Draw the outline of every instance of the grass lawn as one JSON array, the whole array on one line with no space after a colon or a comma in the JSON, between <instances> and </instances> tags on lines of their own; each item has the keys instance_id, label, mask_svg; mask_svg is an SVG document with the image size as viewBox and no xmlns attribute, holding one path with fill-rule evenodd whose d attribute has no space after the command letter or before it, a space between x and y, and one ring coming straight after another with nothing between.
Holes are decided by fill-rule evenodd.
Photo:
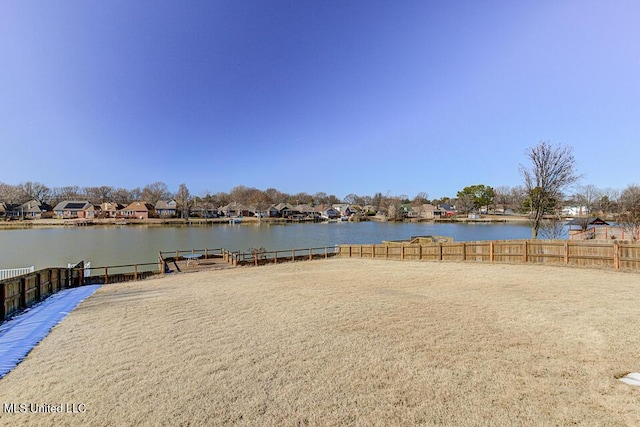
<instances>
[{"instance_id":1,"label":"grass lawn","mask_svg":"<svg viewBox=\"0 0 640 427\"><path fill-rule=\"evenodd\" d=\"M327 260L177 275L139 282L104 286L59 324L16 369L0 381L0 404L83 405L81 413L0 413L0 424L15 425L314 425L640 425L640 389L622 383L615 378L640 368L640 274L540 266L457 263L404 262L334 258Z\"/></svg>"}]
</instances>

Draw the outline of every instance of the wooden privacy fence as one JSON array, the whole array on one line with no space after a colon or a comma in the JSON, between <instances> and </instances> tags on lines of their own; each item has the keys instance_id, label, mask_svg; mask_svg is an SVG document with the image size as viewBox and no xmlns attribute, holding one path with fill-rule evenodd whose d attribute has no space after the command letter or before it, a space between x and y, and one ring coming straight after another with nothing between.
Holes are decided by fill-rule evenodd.
<instances>
[{"instance_id":1,"label":"wooden privacy fence","mask_svg":"<svg viewBox=\"0 0 640 427\"><path fill-rule=\"evenodd\" d=\"M2 304L0 304L0 322L15 313L43 300L52 294L66 288L77 286L81 284L79 274L73 274L73 270L65 268L50 268L36 271L19 276L0 281L0 296L2 300Z\"/></svg>"},{"instance_id":2,"label":"wooden privacy fence","mask_svg":"<svg viewBox=\"0 0 640 427\"><path fill-rule=\"evenodd\" d=\"M116 283L134 280L140 280L158 274L157 263L150 263L97 267L91 267L92 275L87 277L84 260L70 268L48 268L35 271L15 277L0 280L0 322L20 311L42 301L51 295L63 289L91 284L101 284Z\"/></svg>"},{"instance_id":3,"label":"wooden privacy fence","mask_svg":"<svg viewBox=\"0 0 640 427\"><path fill-rule=\"evenodd\" d=\"M621 242L606 242L551 240L510 240L506 241L485 241L444 243L410 244L399 246L391 246L383 244L361 245L339 245L339 256L350 257L403 260L444 261L466 261L506 263L533 263L587 267L610 268L616 270L640 271L640 245Z\"/></svg>"}]
</instances>

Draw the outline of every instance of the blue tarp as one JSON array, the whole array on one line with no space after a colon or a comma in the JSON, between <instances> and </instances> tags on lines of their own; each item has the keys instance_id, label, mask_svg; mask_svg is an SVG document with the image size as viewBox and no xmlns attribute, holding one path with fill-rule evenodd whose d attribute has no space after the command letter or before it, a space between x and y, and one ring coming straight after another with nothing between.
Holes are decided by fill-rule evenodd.
<instances>
[{"instance_id":1,"label":"blue tarp","mask_svg":"<svg viewBox=\"0 0 640 427\"><path fill-rule=\"evenodd\" d=\"M91 285L63 290L51 296L39 304L31 308L27 311L0 325L0 379L8 373L20 362L24 359L29 352L70 312L81 302L95 292L101 286L97 285Z\"/></svg>"}]
</instances>

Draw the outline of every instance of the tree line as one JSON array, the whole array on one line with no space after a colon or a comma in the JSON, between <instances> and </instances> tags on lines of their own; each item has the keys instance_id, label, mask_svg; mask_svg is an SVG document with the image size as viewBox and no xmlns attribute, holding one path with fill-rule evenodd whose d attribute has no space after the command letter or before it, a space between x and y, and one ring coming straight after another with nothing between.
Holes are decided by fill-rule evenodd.
<instances>
[{"instance_id":1,"label":"tree line","mask_svg":"<svg viewBox=\"0 0 640 427\"><path fill-rule=\"evenodd\" d=\"M94 204L109 202L124 204L141 200L153 204L159 201L173 199L180 203L204 202L216 206L224 206L232 202L248 205L269 205L278 203L320 205L330 205L341 203L364 206L370 206L380 209L395 204L419 205L429 203L436 205L448 204L456 207L457 211L463 214L487 210L498 209L502 211L511 210L515 213L528 213L532 205L532 197L536 197L535 185L528 191L525 185L492 187L481 184L470 185L457 192L456 197L443 197L431 200L426 192L421 192L411 198L405 194L397 195L378 193L371 195L358 195L352 192L341 199L334 195L321 192L311 194L304 192L290 194L271 188L264 190L240 185L233 188L228 192L206 193L199 196L192 195L185 184L181 184L176 192L172 192L164 182L157 182L132 189L116 188L108 186L90 187L69 186L51 188L41 183L29 181L15 185L0 183L0 202L19 204L35 199L53 206L64 200L86 200ZM543 212L552 213L564 206L584 206L586 212L598 212L604 215L620 213L639 190L639 186L631 185L623 190L608 188L599 188L591 184L577 186L574 193L566 194L558 193L546 199Z\"/></svg>"},{"instance_id":2,"label":"tree line","mask_svg":"<svg viewBox=\"0 0 640 427\"><path fill-rule=\"evenodd\" d=\"M560 219L562 208L566 206L584 207L585 214L596 212L605 216L614 216L619 224L630 224L636 236L640 230L640 186L633 184L622 190L607 188L601 189L592 184L577 185L581 178L577 172L571 147L543 141L527 149L526 154L529 164L519 166L523 181L522 185L493 187L482 184L469 185L457 192L456 197L445 197L430 200L427 192L420 192L413 197L378 192L372 195L358 195L352 192L341 199L334 195L321 192L311 194L304 192L289 194L274 188L264 190L239 185L226 192L206 193L193 197L185 184L180 184L178 189L173 193L163 181L132 189L116 188L109 186L88 187L70 186L51 188L42 183L29 181L15 185L0 183L0 202L19 204L35 199L53 206L64 200L86 200L94 204L109 202L127 204L133 201L144 201L153 205L162 200L176 200L183 214L193 205L200 204L212 207L221 207L233 202L253 206L263 211L273 204L286 203L294 205L307 204L313 206L343 203L368 207L374 211L394 212L395 217L401 215L403 205L419 206L428 203L439 205L449 204L455 207L459 213L480 212L495 210L529 215L532 228L532 237L536 238L541 230L547 232L558 225L548 221Z\"/></svg>"}]
</instances>

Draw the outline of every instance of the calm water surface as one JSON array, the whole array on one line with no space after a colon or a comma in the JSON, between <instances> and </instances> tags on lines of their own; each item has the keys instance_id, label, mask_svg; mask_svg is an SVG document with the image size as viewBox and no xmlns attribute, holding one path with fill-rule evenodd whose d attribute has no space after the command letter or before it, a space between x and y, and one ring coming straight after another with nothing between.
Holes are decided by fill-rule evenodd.
<instances>
[{"instance_id":1,"label":"calm water surface","mask_svg":"<svg viewBox=\"0 0 640 427\"><path fill-rule=\"evenodd\" d=\"M361 222L357 223L333 223L274 225L261 224L241 225L219 225L196 227L119 226L107 227L89 227L7 230L0 231L0 268L13 268L33 265L37 268L64 266L68 263L83 260L91 261L93 266L156 262L159 249L164 251L212 248L225 248L232 251L248 249L252 247L264 247L268 250L283 250L295 248L321 247L347 243L360 244L379 243L383 240L405 239L417 235L437 235L450 236L459 241L530 238L530 229L527 225L509 224L449 224Z\"/></svg>"}]
</instances>

